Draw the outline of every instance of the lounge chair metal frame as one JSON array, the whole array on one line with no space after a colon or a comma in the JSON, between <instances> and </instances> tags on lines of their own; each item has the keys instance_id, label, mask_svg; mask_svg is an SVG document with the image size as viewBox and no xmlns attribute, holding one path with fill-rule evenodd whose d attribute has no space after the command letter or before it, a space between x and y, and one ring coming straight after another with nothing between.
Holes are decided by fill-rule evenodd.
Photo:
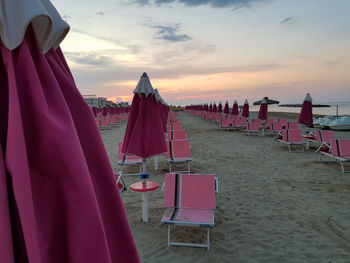
<instances>
[{"instance_id":1,"label":"lounge chair metal frame","mask_svg":"<svg viewBox=\"0 0 350 263\"><path fill-rule=\"evenodd\" d=\"M341 157L341 152L337 154L339 154L339 156L332 154L332 150L333 151L335 147L334 146L336 145L338 153L340 151L339 142L340 141L335 139L331 141L330 146L330 152L321 151L321 150L317 152L320 154L319 159L320 163L322 161L321 158L323 156L327 156L334 159L334 161L338 161L340 163L342 171L342 173L350 173L350 167L349 169L345 169L349 166L346 165L345 167L345 164L350 164L350 156L349 158L342 156ZM332 145L333 143L333 147L332 149Z\"/></svg>"},{"instance_id":2,"label":"lounge chair metal frame","mask_svg":"<svg viewBox=\"0 0 350 263\"><path fill-rule=\"evenodd\" d=\"M303 141L299 142L289 142L287 138L287 140L283 140L283 136L282 139L277 139L278 142L280 142L284 143L288 145L289 152L297 153L304 152L304 145L307 143ZM293 151L292 146L296 146L296 147L300 146L301 147L300 150L294 150ZM285 130L284 132L288 133L287 134L288 137L289 135L289 131L294 131L292 130ZM301 135L301 130L300 133Z\"/></svg>"}]
</instances>

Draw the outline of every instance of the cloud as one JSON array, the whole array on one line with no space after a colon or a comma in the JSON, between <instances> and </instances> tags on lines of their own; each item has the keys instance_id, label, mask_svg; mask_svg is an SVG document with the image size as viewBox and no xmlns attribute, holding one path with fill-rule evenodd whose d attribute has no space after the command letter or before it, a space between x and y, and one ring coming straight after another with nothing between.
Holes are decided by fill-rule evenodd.
<instances>
[{"instance_id":1,"label":"cloud","mask_svg":"<svg viewBox=\"0 0 350 263\"><path fill-rule=\"evenodd\" d=\"M283 19L280 23L280 24L291 25L295 23L297 22L295 21L299 20L295 17L290 17L292 16L288 17L287 17Z\"/></svg>"},{"instance_id":2,"label":"cloud","mask_svg":"<svg viewBox=\"0 0 350 263\"><path fill-rule=\"evenodd\" d=\"M159 6L172 3L180 3L185 5L186 6L193 6L208 5L212 7L219 8L232 7L235 9L237 9L245 7L250 7L254 4L260 2L269 2L272 0L135 0L131 3L133 3L141 5L155 5Z\"/></svg>"},{"instance_id":3,"label":"cloud","mask_svg":"<svg viewBox=\"0 0 350 263\"><path fill-rule=\"evenodd\" d=\"M95 13L98 15L102 15L102 17L105 13L101 11Z\"/></svg>"},{"instance_id":4,"label":"cloud","mask_svg":"<svg viewBox=\"0 0 350 263\"><path fill-rule=\"evenodd\" d=\"M67 15L63 15L62 18L65 20L71 19L71 16Z\"/></svg>"},{"instance_id":5,"label":"cloud","mask_svg":"<svg viewBox=\"0 0 350 263\"><path fill-rule=\"evenodd\" d=\"M193 38L186 34L177 34L178 31L180 27L180 24L175 24L167 26L155 25L149 25L145 24L146 27L157 29L156 36L153 38L157 39L161 39L172 42L181 42L188 41L192 39Z\"/></svg>"},{"instance_id":6,"label":"cloud","mask_svg":"<svg viewBox=\"0 0 350 263\"><path fill-rule=\"evenodd\" d=\"M93 66L107 66L113 63L113 59L110 57L105 55L101 55L92 53L82 52L65 52L66 57L70 60L76 63L84 65Z\"/></svg>"}]
</instances>

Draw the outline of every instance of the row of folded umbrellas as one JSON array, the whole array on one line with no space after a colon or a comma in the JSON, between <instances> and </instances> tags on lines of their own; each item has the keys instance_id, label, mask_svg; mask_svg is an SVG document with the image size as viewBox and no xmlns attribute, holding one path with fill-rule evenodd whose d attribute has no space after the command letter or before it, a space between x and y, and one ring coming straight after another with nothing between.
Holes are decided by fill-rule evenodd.
<instances>
[{"instance_id":1,"label":"row of folded umbrellas","mask_svg":"<svg viewBox=\"0 0 350 263\"><path fill-rule=\"evenodd\" d=\"M195 105L191 105L185 106L186 110L202 111L218 113L230 114L228 101L227 100L223 109L221 102L219 103L218 108L215 103L208 105L207 103ZM300 123L309 126L313 124L312 107L312 101L311 97L308 92L302 105L298 121ZM260 105L258 114L258 118L265 121L268 117L268 105L273 104L279 104L279 101L269 99L268 97L265 97L261 100L257 101L252 104L255 105ZM242 117L249 117L249 105L246 99L243 108L242 113ZM239 113L239 107L236 99L233 105L231 114L237 116Z\"/></svg>"}]
</instances>

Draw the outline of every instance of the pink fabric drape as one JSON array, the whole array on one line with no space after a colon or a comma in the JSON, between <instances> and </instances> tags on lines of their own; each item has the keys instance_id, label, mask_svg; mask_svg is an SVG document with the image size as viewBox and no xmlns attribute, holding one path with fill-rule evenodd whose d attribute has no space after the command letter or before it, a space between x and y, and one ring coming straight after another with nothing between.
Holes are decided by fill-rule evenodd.
<instances>
[{"instance_id":1,"label":"pink fabric drape","mask_svg":"<svg viewBox=\"0 0 350 263\"><path fill-rule=\"evenodd\" d=\"M0 227L1 231L0 242L0 262L13 262L15 253L17 259L28 257L29 262L43 263L82 262L92 263L139 262L138 256L121 199L117 188L112 169L93 115L76 87L68 66L60 49L56 51L52 49L45 55L40 50L30 27L21 46L11 52L0 43L1 55L0 77L2 85L0 89L0 137L2 148L0 155ZM11 199L7 208L5 204L7 198ZM4 187L7 180L7 192Z\"/></svg>"}]
</instances>

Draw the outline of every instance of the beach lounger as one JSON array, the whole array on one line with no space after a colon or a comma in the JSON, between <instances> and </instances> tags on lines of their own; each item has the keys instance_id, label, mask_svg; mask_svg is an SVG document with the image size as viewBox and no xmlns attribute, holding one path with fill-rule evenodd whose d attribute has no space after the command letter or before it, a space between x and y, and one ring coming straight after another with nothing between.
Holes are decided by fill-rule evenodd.
<instances>
[{"instance_id":1,"label":"beach lounger","mask_svg":"<svg viewBox=\"0 0 350 263\"><path fill-rule=\"evenodd\" d=\"M334 139L330 141L330 151L323 151L321 150L319 151L320 155L320 162L322 156L327 156L335 159L335 160L340 162L343 174L344 173L349 173L350 169L348 170L346 169L345 164L350 164L350 139Z\"/></svg>"},{"instance_id":2,"label":"beach lounger","mask_svg":"<svg viewBox=\"0 0 350 263\"><path fill-rule=\"evenodd\" d=\"M121 172L123 176L130 175L138 175L141 173L142 169L142 158L132 155L127 155L121 152L123 144L124 143L120 142L119 141L117 150L118 154L118 162L117 164L121 166ZM124 174L122 170L123 166L127 166L125 165L138 165L139 167L139 173L129 174Z\"/></svg>"},{"instance_id":3,"label":"beach lounger","mask_svg":"<svg viewBox=\"0 0 350 263\"><path fill-rule=\"evenodd\" d=\"M168 140L185 140L186 138L186 131L182 130L171 130L173 131L168 131Z\"/></svg>"},{"instance_id":4,"label":"beach lounger","mask_svg":"<svg viewBox=\"0 0 350 263\"><path fill-rule=\"evenodd\" d=\"M168 173L165 177L164 205L167 209L160 223L168 225L168 245L202 247L209 249L210 239L210 230L214 225L214 211L216 207L215 192L215 174L173 174ZM171 226L182 226L207 228L207 240L206 244L198 243L193 243L175 242L171 241Z\"/></svg>"},{"instance_id":5,"label":"beach lounger","mask_svg":"<svg viewBox=\"0 0 350 263\"><path fill-rule=\"evenodd\" d=\"M187 163L187 170L183 171L176 171L177 172L185 172L190 173L190 163L192 160L190 150L190 145L188 140L180 140L176 141L167 141L166 146L167 144L167 151L166 156L169 166L169 172L176 172L172 170L172 165L182 163Z\"/></svg>"},{"instance_id":6,"label":"beach lounger","mask_svg":"<svg viewBox=\"0 0 350 263\"><path fill-rule=\"evenodd\" d=\"M281 122L282 124L282 128L285 129L292 130L300 128L298 126L298 122Z\"/></svg>"},{"instance_id":7,"label":"beach lounger","mask_svg":"<svg viewBox=\"0 0 350 263\"><path fill-rule=\"evenodd\" d=\"M231 126L231 121L229 119L225 118L221 118L219 121L219 128L222 129L229 129Z\"/></svg>"},{"instance_id":8,"label":"beach lounger","mask_svg":"<svg viewBox=\"0 0 350 263\"><path fill-rule=\"evenodd\" d=\"M267 131L274 137L281 133L282 131L282 123L278 121L277 121L270 123L268 128Z\"/></svg>"},{"instance_id":9,"label":"beach lounger","mask_svg":"<svg viewBox=\"0 0 350 263\"><path fill-rule=\"evenodd\" d=\"M316 140L308 140L311 142L316 142L320 145L319 146L316 151L317 152L321 151L321 150L325 152L326 151L330 149L330 142L335 139L334 136L334 132L330 130L316 130L315 133Z\"/></svg>"},{"instance_id":10,"label":"beach lounger","mask_svg":"<svg viewBox=\"0 0 350 263\"><path fill-rule=\"evenodd\" d=\"M101 119L100 122L99 129L102 130L110 129L112 128L108 126L109 122L109 119L105 118L103 119Z\"/></svg>"},{"instance_id":11,"label":"beach lounger","mask_svg":"<svg viewBox=\"0 0 350 263\"><path fill-rule=\"evenodd\" d=\"M282 133L282 137L281 139L277 139L277 141L284 143L288 145L289 152L304 152L304 146L305 142L303 141L302 140L301 130L299 129L295 129L293 130L283 130ZM297 148L295 147L301 147L300 150L293 150L293 148Z\"/></svg>"},{"instance_id":12,"label":"beach lounger","mask_svg":"<svg viewBox=\"0 0 350 263\"><path fill-rule=\"evenodd\" d=\"M251 135L255 135L259 136L260 133L259 128L261 126L261 122L257 121L253 121L255 122L246 123L246 126L244 132L250 136Z\"/></svg>"}]
</instances>

